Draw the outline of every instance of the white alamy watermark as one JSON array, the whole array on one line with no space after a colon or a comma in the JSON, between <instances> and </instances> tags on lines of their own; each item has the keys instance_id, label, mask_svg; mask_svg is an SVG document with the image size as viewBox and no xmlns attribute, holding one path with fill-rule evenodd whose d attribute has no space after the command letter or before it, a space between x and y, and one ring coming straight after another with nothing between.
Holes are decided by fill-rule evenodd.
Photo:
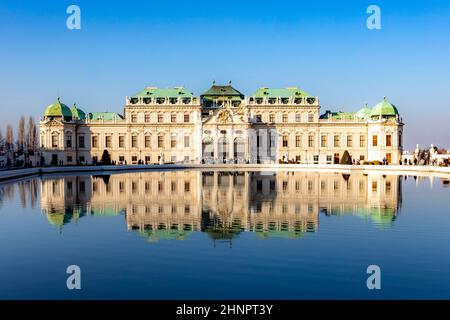
<instances>
[{"instance_id":1,"label":"white alamy watermark","mask_svg":"<svg viewBox=\"0 0 450 320\"><path fill-rule=\"evenodd\" d=\"M77 5L71 5L67 7L66 12L66 13L70 15L68 16L66 21L66 25L69 30L80 30L81 28L81 10L79 6Z\"/></svg>"},{"instance_id":2,"label":"white alamy watermark","mask_svg":"<svg viewBox=\"0 0 450 320\"><path fill-rule=\"evenodd\" d=\"M71 265L67 267L66 272L66 273L70 275L67 279L66 284L67 288L70 290L76 289L79 290L81 289L81 270L79 266L77 265Z\"/></svg>"},{"instance_id":3,"label":"white alamy watermark","mask_svg":"<svg viewBox=\"0 0 450 320\"><path fill-rule=\"evenodd\" d=\"M367 278L366 284L368 289L370 290L377 289L381 289L381 270L379 266L377 265L371 265L367 267L366 273L371 275Z\"/></svg>"},{"instance_id":4,"label":"white alamy watermark","mask_svg":"<svg viewBox=\"0 0 450 320\"><path fill-rule=\"evenodd\" d=\"M381 28L381 10L379 6L377 5L371 5L367 7L366 13L370 15L369 16L366 21L366 25L369 30L380 30Z\"/></svg>"}]
</instances>

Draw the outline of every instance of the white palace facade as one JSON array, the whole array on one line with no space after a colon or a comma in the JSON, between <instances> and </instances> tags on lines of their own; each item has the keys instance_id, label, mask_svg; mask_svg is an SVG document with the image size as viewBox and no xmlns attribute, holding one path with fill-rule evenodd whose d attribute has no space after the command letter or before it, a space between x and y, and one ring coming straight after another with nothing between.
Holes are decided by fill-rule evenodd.
<instances>
[{"instance_id":1,"label":"white palace facade","mask_svg":"<svg viewBox=\"0 0 450 320\"><path fill-rule=\"evenodd\" d=\"M396 107L385 98L372 108L365 107L356 112L320 112L319 98L295 87L278 89L272 88L261 88L249 96L245 96L230 85L217 85L213 83L210 89L198 97L182 87L166 88L147 87L140 92L126 99L123 114L108 112L96 112L86 113L75 105L69 107L58 100L47 108L40 123L41 165L63 165L94 164L107 161L118 164L187 163L276 163L331 164L340 163L346 150L354 161L385 161L395 165L401 160L403 123Z\"/></svg>"}]
</instances>

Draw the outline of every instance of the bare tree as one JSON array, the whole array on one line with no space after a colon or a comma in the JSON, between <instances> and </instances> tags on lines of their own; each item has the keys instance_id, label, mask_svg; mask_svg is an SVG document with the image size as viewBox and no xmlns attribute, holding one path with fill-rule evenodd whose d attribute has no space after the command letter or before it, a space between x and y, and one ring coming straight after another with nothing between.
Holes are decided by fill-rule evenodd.
<instances>
[{"instance_id":1,"label":"bare tree","mask_svg":"<svg viewBox=\"0 0 450 320\"><path fill-rule=\"evenodd\" d=\"M7 151L12 151L13 149L14 141L14 137L13 130L12 126L8 124L6 128L6 134L5 147Z\"/></svg>"},{"instance_id":2,"label":"bare tree","mask_svg":"<svg viewBox=\"0 0 450 320\"><path fill-rule=\"evenodd\" d=\"M27 136L27 145L28 151L30 155L34 155L35 150L36 152L37 144L37 128L33 117L30 116L28 121Z\"/></svg>"},{"instance_id":3,"label":"bare tree","mask_svg":"<svg viewBox=\"0 0 450 320\"><path fill-rule=\"evenodd\" d=\"M17 144L19 153L23 152L24 151L25 143L25 119L23 115L20 118L18 128L18 137Z\"/></svg>"},{"instance_id":4,"label":"bare tree","mask_svg":"<svg viewBox=\"0 0 450 320\"><path fill-rule=\"evenodd\" d=\"M5 148L3 136L1 129L0 130L0 153L3 153L5 150Z\"/></svg>"},{"instance_id":5,"label":"bare tree","mask_svg":"<svg viewBox=\"0 0 450 320\"><path fill-rule=\"evenodd\" d=\"M14 139L13 128L8 124L6 128L5 148L5 151L7 155L7 167L9 167L13 164L15 163L14 150Z\"/></svg>"}]
</instances>

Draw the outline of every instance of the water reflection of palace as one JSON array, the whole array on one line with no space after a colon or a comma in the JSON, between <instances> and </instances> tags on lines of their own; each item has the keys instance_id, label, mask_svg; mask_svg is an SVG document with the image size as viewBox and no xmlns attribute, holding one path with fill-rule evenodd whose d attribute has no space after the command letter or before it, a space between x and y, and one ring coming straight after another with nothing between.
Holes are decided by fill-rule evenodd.
<instances>
[{"instance_id":1,"label":"water reflection of palace","mask_svg":"<svg viewBox=\"0 0 450 320\"><path fill-rule=\"evenodd\" d=\"M319 213L329 215L355 214L372 219L382 226L388 226L394 221L401 202L401 179L397 176L352 174L352 175L318 172L216 172L194 171L165 171L93 176L69 176L54 178L43 178L41 188L41 207L51 223L60 226L84 215L113 215L124 214L128 229L137 231L151 240L164 239L182 239L194 231L204 231L214 239L229 239L243 231L252 231L262 237L280 237L297 238L308 232L317 231L319 223Z\"/></svg>"}]
</instances>

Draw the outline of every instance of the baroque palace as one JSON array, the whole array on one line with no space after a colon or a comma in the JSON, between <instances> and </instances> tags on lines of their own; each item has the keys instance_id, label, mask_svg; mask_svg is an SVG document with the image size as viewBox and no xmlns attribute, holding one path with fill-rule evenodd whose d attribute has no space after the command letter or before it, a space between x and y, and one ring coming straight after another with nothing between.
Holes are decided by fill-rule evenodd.
<instances>
[{"instance_id":1,"label":"baroque palace","mask_svg":"<svg viewBox=\"0 0 450 320\"><path fill-rule=\"evenodd\" d=\"M41 165L60 165L95 164L106 158L117 164L188 163L272 163L338 164L346 150L354 161L386 161L395 165L401 160L403 123L396 107L385 98L372 108L364 107L356 112L336 112L326 111L320 114L319 98L296 87L281 88L260 88L249 97L233 88L231 82L227 85L213 85L198 98L183 87L165 88L148 87L126 99L123 115L110 112L98 112L86 113L77 106L68 107L58 98L56 102L47 107L40 124Z\"/></svg>"}]
</instances>

